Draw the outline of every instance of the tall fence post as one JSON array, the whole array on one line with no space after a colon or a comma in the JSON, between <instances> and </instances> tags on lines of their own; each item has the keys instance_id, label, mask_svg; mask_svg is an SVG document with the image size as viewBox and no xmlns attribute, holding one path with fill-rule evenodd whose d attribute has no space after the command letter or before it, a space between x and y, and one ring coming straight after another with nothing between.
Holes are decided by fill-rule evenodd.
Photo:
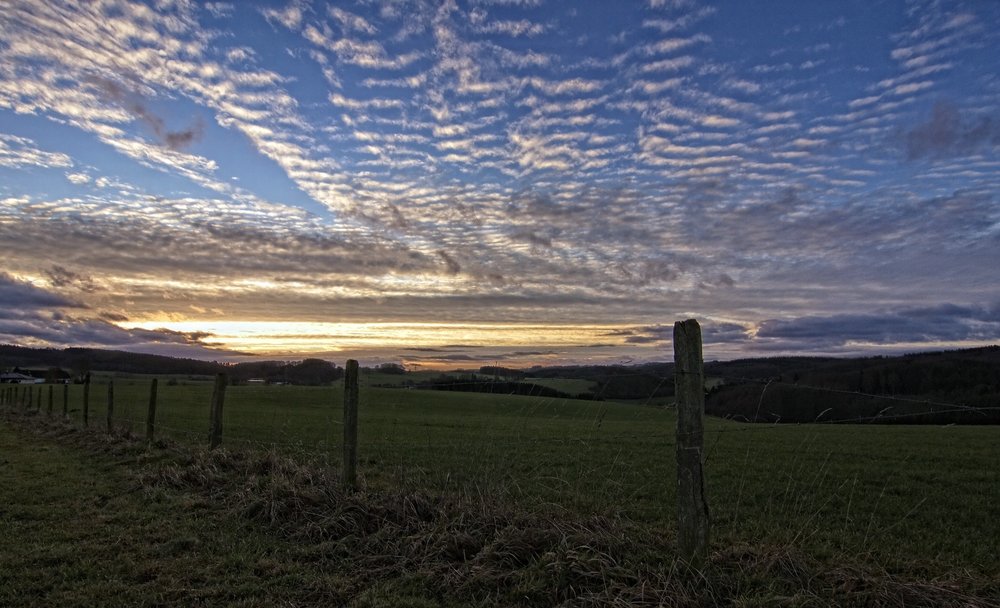
<instances>
[{"instance_id":1,"label":"tall fence post","mask_svg":"<svg viewBox=\"0 0 1000 608\"><path fill-rule=\"evenodd\" d=\"M690 319L674 325L673 337L675 368L675 390L677 415L676 438L678 522L678 544L681 558L694 568L700 571L708 564L709 534L709 510L706 498L704 479L704 373L701 328L696 320Z\"/></svg>"},{"instance_id":2,"label":"tall fence post","mask_svg":"<svg viewBox=\"0 0 1000 608\"><path fill-rule=\"evenodd\" d=\"M63 415L66 416L68 415L68 393L69 391L68 384L63 384Z\"/></svg>"},{"instance_id":3,"label":"tall fence post","mask_svg":"<svg viewBox=\"0 0 1000 608\"><path fill-rule=\"evenodd\" d=\"M90 372L87 372L84 381L83 392L83 421L85 426L88 426L89 410L89 393L91 376Z\"/></svg>"},{"instance_id":4,"label":"tall fence post","mask_svg":"<svg viewBox=\"0 0 1000 608\"><path fill-rule=\"evenodd\" d=\"M54 392L54 386L51 384L49 384L48 389L48 415L51 416L53 412Z\"/></svg>"},{"instance_id":5,"label":"tall fence post","mask_svg":"<svg viewBox=\"0 0 1000 608\"><path fill-rule=\"evenodd\" d=\"M146 440L152 442L154 437L154 428L157 392L157 379L155 378L151 380L150 396L146 424Z\"/></svg>"},{"instance_id":6,"label":"tall fence post","mask_svg":"<svg viewBox=\"0 0 1000 608\"><path fill-rule=\"evenodd\" d=\"M345 490L355 491L357 487L357 433L359 392L358 383L359 377L358 362L354 360L347 360L345 367L345 387L343 421L344 434L343 441L342 485Z\"/></svg>"},{"instance_id":7,"label":"tall fence post","mask_svg":"<svg viewBox=\"0 0 1000 608\"><path fill-rule=\"evenodd\" d=\"M214 449L222 443L223 430L222 421L225 392L228 381L228 376L224 373L218 373L216 379L215 386L213 392L210 415L209 444L210 449Z\"/></svg>"},{"instance_id":8,"label":"tall fence post","mask_svg":"<svg viewBox=\"0 0 1000 608\"><path fill-rule=\"evenodd\" d=\"M34 387L30 386L25 390L26 398L26 402L24 403L25 409L30 409L32 404Z\"/></svg>"},{"instance_id":9,"label":"tall fence post","mask_svg":"<svg viewBox=\"0 0 1000 608\"><path fill-rule=\"evenodd\" d=\"M108 384L107 422L107 427L108 433L112 433L114 426L113 422L114 410L114 395L113 380L109 379Z\"/></svg>"},{"instance_id":10,"label":"tall fence post","mask_svg":"<svg viewBox=\"0 0 1000 608\"><path fill-rule=\"evenodd\" d=\"M38 389L38 393L36 403L36 410L40 412L41 411L42 399L42 395L43 391L41 386L39 386Z\"/></svg>"}]
</instances>

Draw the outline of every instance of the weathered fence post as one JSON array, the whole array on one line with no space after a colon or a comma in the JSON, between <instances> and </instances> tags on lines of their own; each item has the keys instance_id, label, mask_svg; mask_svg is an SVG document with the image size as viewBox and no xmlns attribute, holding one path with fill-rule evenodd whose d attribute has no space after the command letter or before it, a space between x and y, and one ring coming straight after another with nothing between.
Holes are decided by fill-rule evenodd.
<instances>
[{"instance_id":1,"label":"weathered fence post","mask_svg":"<svg viewBox=\"0 0 1000 608\"><path fill-rule=\"evenodd\" d=\"M113 429L114 397L113 380L109 379L108 384L108 392L107 415L107 427L108 433L112 433Z\"/></svg>"},{"instance_id":2,"label":"weathered fence post","mask_svg":"<svg viewBox=\"0 0 1000 608\"><path fill-rule=\"evenodd\" d=\"M53 412L54 392L54 387L51 383L48 387L48 415L51 416Z\"/></svg>"},{"instance_id":3,"label":"weathered fence post","mask_svg":"<svg viewBox=\"0 0 1000 608\"><path fill-rule=\"evenodd\" d=\"M215 386L213 392L210 415L209 446L211 450L221 445L223 432L222 420L224 399L228 378L225 373L218 373L216 379Z\"/></svg>"},{"instance_id":4,"label":"weathered fence post","mask_svg":"<svg viewBox=\"0 0 1000 608\"><path fill-rule=\"evenodd\" d=\"M63 415L66 416L68 415L68 384L63 384Z\"/></svg>"},{"instance_id":5,"label":"weathered fence post","mask_svg":"<svg viewBox=\"0 0 1000 608\"><path fill-rule=\"evenodd\" d=\"M357 433L359 393L358 382L358 362L354 360L347 360L345 367L345 387L343 421L344 434L343 441L342 487L346 490L355 491L357 487Z\"/></svg>"},{"instance_id":6,"label":"weathered fence post","mask_svg":"<svg viewBox=\"0 0 1000 608\"><path fill-rule=\"evenodd\" d=\"M22 400L22 405L24 405L25 409L30 409L33 399L33 386L26 388L25 393L25 399Z\"/></svg>"},{"instance_id":7,"label":"weathered fence post","mask_svg":"<svg viewBox=\"0 0 1000 608\"><path fill-rule=\"evenodd\" d=\"M154 429L157 389L157 379L153 378L151 382L149 406L148 407L146 426L146 439L151 442L154 437Z\"/></svg>"},{"instance_id":8,"label":"weathered fence post","mask_svg":"<svg viewBox=\"0 0 1000 608\"><path fill-rule=\"evenodd\" d=\"M42 397L43 391L41 386L38 387L38 392L36 404L36 409L40 414L42 403Z\"/></svg>"},{"instance_id":9,"label":"weathered fence post","mask_svg":"<svg viewBox=\"0 0 1000 608\"><path fill-rule=\"evenodd\" d=\"M674 325L673 337L675 368L675 390L677 415L676 438L678 522L678 544L681 558L694 568L700 571L707 565L709 544L709 510L706 498L704 480L704 376L701 329L696 320L690 319Z\"/></svg>"},{"instance_id":10,"label":"weathered fence post","mask_svg":"<svg viewBox=\"0 0 1000 608\"><path fill-rule=\"evenodd\" d=\"M89 394L91 375L89 371L85 376L83 390L83 421L85 426L88 426L89 410Z\"/></svg>"}]
</instances>

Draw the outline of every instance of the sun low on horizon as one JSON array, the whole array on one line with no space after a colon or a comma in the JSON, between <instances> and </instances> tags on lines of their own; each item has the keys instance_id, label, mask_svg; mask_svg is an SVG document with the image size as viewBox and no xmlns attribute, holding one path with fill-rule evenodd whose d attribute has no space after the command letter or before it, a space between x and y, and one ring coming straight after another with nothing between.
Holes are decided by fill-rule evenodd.
<instances>
[{"instance_id":1,"label":"sun low on horizon","mask_svg":"<svg viewBox=\"0 0 1000 608\"><path fill-rule=\"evenodd\" d=\"M288 0L268 2L13 0L0 8L0 343L48 347L85 346L216 360L321 358L401 363L422 369L670 361L673 322L696 317L703 327L706 358L781 355L864 355L985 345L1000 342L1000 20L1000 4L990 1L902 0L817 3L668 0L621 2L534 0Z\"/></svg>"}]
</instances>

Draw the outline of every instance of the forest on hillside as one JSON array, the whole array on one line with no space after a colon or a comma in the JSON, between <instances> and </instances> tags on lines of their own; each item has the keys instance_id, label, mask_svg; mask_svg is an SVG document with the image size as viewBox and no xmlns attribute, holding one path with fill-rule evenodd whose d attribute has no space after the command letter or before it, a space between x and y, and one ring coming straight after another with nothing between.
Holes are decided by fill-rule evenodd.
<instances>
[{"instance_id":1,"label":"forest on hillside","mask_svg":"<svg viewBox=\"0 0 1000 608\"><path fill-rule=\"evenodd\" d=\"M709 391L706 402L706 414L755 422L810 422L863 421L884 424L1000 424L1000 345L981 348L883 357L844 359L753 359L706 365L706 373L721 376L725 382Z\"/></svg>"}]
</instances>

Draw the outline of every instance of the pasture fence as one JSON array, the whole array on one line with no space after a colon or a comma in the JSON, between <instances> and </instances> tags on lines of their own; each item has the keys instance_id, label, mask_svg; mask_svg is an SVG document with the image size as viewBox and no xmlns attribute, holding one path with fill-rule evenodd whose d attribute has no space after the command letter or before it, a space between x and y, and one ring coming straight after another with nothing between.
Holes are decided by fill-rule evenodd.
<instances>
[{"instance_id":1,"label":"pasture fence","mask_svg":"<svg viewBox=\"0 0 1000 608\"><path fill-rule=\"evenodd\" d=\"M810 404L809 395L933 408L937 413L981 416L1000 407L975 407L936 399L886 395L734 375L711 377L747 388L748 400L705 418L706 383L699 326L692 320L675 324L673 374L615 371L617 382L652 375L647 394L626 404L541 397L528 392L477 396L445 391L402 390L365 386L356 360L347 361L343 389L343 413L337 413L338 389L277 386L233 386L227 393L228 377L219 374L212 383L152 382L138 386L125 374L108 378L107 411L89 402L90 373L81 386L63 386L63 414L86 425L90 414L107 414L108 430L145 428L147 441L161 434L189 444L205 444L207 426L209 449L227 445L271 449L340 467L342 485L353 490L370 484L396 482L449 490L457 488L490 496L494 486L515 496L538 495L540 504L629 508L639 515L669 511L676 526L679 554L696 569L707 564L711 539L738 531L752 538L769 524L783 528L789 539L825 538L827 543L843 542L835 534L849 534L862 547L877 537L894 538L902 548L916 543L904 523L914 519L928 526L955 519L955 512L980 512L962 520L963 536L997 538L978 521L996 521L999 509L975 496L984 487L998 487L998 472L973 463L994 462L999 450L989 428L980 433L954 433L943 426L926 426L927 432L908 432L895 448L876 425L889 421L923 421L927 413L878 408L868 416L822 407L809 422L786 423L778 413L784 402ZM962 473L976 489L967 491L930 467L960 467L963 460L949 450L972 454ZM33 386L12 386L1 392L6 406L32 407ZM659 392L672 381L676 390L674 408L663 407ZM921 441L942 446L939 452L922 454ZM613 383L607 381L594 395L600 399ZM49 412L53 407L53 387L49 385ZM456 383L474 388L483 382ZM956 540L953 551L965 551Z\"/></svg>"}]
</instances>

